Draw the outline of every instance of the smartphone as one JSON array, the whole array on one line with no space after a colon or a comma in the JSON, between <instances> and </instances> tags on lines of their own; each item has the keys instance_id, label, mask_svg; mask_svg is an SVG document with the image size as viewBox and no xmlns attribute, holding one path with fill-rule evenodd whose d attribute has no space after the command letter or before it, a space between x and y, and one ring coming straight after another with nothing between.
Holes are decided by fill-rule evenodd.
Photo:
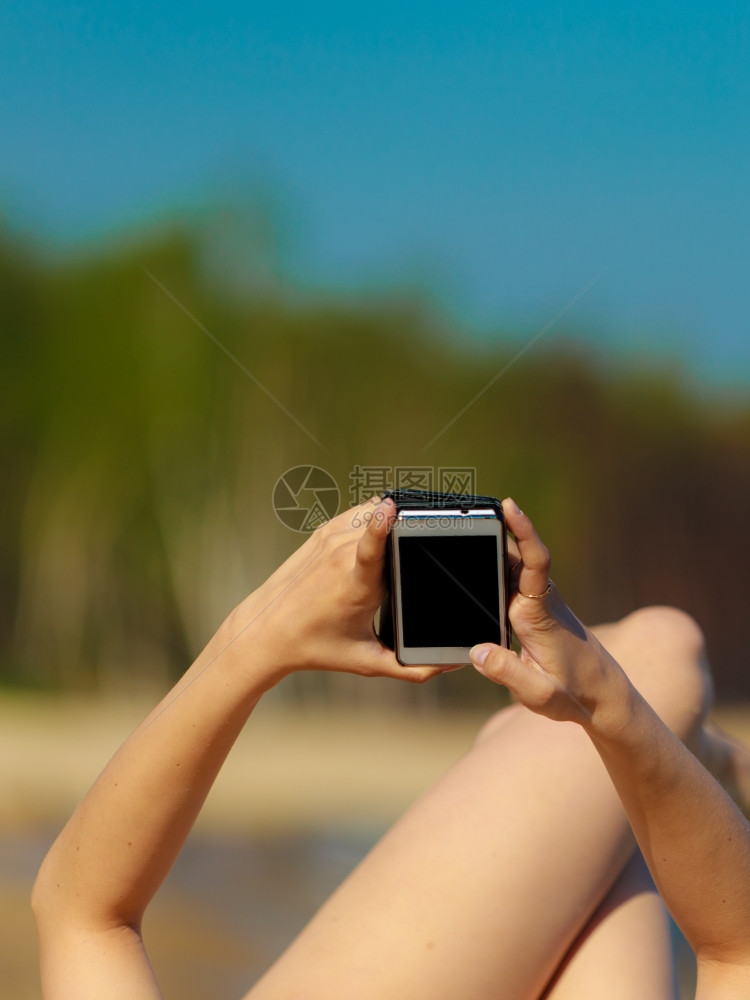
<instances>
[{"instance_id":1,"label":"smartphone","mask_svg":"<svg viewBox=\"0 0 750 1000\"><path fill-rule=\"evenodd\" d=\"M381 638L391 646L402 664L464 665L469 663L469 650L477 643L488 641L510 648L510 629L508 619L507 551L505 525L499 502L491 498L452 498L455 506L409 506L398 510L398 497L394 495L397 505L397 517L389 536L387 567L388 592L381 613ZM482 507L482 499L493 502Z\"/></svg>"}]
</instances>

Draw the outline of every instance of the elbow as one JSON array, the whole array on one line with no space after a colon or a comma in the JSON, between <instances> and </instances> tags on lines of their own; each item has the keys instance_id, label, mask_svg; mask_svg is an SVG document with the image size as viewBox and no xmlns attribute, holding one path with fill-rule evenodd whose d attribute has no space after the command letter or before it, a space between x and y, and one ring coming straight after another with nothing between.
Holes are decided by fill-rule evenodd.
<instances>
[{"instance_id":1,"label":"elbow","mask_svg":"<svg viewBox=\"0 0 750 1000\"><path fill-rule=\"evenodd\" d=\"M59 916L64 907L60 883L48 854L38 872L32 888L31 897L31 909L35 920L38 936L47 928L56 914Z\"/></svg>"},{"instance_id":2,"label":"elbow","mask_svg":"<svg viewBox=\"0 0 750 1000\"><path fill-rule=\"evenodd\" d=\"M40 941L76 929L94 932L126 927L139 933L144 911L125 894L113 894L102 887L85 868L69 858L64 845L58 841L50 850L39 869L31 891L31 908Z\"/></svg>"},{"instance_id":3,"label":"elbow","mask_svg":"<svg viewBox=\"0 0 750 1000\"><path fill-rule=\"evenodd\" d=\"M745 967L750 968L750 951L747 944L733 948L723 947L699 947L693 949L698 967L717 968Z\"/></svg>"},{"instance_id":4,"label":"elbow","mask_svg":"<svg viewBox=\"0 0 750 1000\"><path fill-rule=\"evenodd\" d=\"M40 939L52 931L86 922L85 894L81 892L75 871L71 871L55 844L42 862L33 885L31 895L31 909L36 924L37 934Z\"/></svg>"}]
</instances>

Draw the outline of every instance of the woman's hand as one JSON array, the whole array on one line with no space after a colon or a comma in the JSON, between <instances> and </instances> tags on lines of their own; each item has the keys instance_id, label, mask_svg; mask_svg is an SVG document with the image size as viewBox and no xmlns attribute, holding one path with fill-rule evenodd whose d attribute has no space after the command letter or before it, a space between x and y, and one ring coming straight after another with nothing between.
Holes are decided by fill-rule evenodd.
<instances>
[{"instance_id":1,"label":"woman's hand","mask_svg":"<svg viewBox=\"0 0 750 1000\"><path fill-rule=\"evenodd\" d=\"M623 672L594 636L590 634L565 604L549 578L550 556L529 519L509 498L502 504L506 523L516 540L510 554L516 556L517 590L511 601L509 615L514 632L521 645L521 652L517 653L492 644L482 643L472 650L472 662L479 671L493 681L507 686L522 704L534 711L554 719L585 723L590 721L613 684L622 682Z\"/></svg>"},{"instance_id":2,"label":"woman's hand","mask_svg":"<svg viewBox=\"0 0 750 1000\"><path fill-rule=\"evenodd\" d=\"M262 654L280 677L296 670L342 671L370 676L385 676L422 683L439 672L441 668L400 665L393 652L381 643L374 632L374 617L383 599L386 538L396 514L392 500L379 501L375 499L343 512L314 532L307 541L255 592L232 613L221 632L231 634L233 644L248 645L248 655Z\"/></svg>"}]
</instances>

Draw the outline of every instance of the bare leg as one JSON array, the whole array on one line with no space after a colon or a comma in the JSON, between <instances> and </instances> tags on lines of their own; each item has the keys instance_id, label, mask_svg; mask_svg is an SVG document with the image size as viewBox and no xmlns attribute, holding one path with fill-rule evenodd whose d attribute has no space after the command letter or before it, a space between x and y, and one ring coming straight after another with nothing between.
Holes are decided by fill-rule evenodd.
<instances>
[{"instance_id":1,"label":"bare leg","mask_svg":"<svg viewBox=\"0 0 750 1000\"><path fill-rule=\"evenodd\" d=\"M613 888L594 913L565 958L544 996L544 1000L598 1000L605 996L610 1000L670 1000L676 995L668 913L654 886L641 854L636 851Z\"/></svg>"},{"instance_id":2,"label":"bare leg","mask_svg":"<svg viewBox=\"0 0 750 1000\"><path fill-rule=\"evenodd\" d=\"M631 679L649 700L649 674L655 670L660 674L674 657L664 646L673 644L685 654L686 661L681 664L673 711L681 713L681 721L672 727L729 794L746 816L750 819L750 750L705 717L713 702L713 684L700 630L686 615L668 608L648 608L616 624L600 626L593 630L600 640L626 669ZM644 644L639 658L635 645L643 640ZM700 705L700 711L695 715L695 705Z\"/></svg>"},{"instance_id":3,"label":"bare leg","mask_svg":"<svg viewBox=\"0 0 750 1000\"><path fill-rule=\"evenodd\" d=\"M472 750L396 824L318 914L294 944L249 994L254 1000L288 997L360 1000L455 1000L528 1000L539 997L631 857L635 844L618 798L592 745L577 725L552 722L516 706L486 728ZM711 695L699 631L687 617L667 609L652 609L600 629L598 633L663 719L686 741L697 742Z\"/></svg>"},{"instance_id":4,"label":"bare leg","mask_svg":"<svg viewBox=\"0 0 750 1000\"><path fill-rule=\"evenodd\" d=\"M713 704L713 684L701 630L691 618L682 612L668 607L652 607L640 610L615 623L595 627L592 631L624 669L633 683L662 718L695 753L702 748L704 722Z\"/></svg>"}]
</instances>

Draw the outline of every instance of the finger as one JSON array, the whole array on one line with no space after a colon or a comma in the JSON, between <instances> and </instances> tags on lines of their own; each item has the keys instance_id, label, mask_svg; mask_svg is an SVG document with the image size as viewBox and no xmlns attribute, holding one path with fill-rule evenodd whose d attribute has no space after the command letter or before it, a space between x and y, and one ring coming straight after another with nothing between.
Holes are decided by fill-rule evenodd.
<instances>
[{"instance_id":1,"label":"finger","mask_svg":"<svg viewBox=\"0 0 750 1000\"><path fill-rule=\"evenodd\" d=\"M445 672L445 668L439 666L421 665L402 665L393 652L376 639L364 646L358 641L352 648L352 661L357 663L359 672L372 676L387 677L392 679L403 680L412 683L423 683L441 673Z\"/></svg>"},{"instance_id":2,"label":"finger","mask_svg":"<svg viewBox=\"0 0 750 1000\"><path fill-rule=\"evenodd\" d=\"M520 554L515 539L509 534L507 541L508 554L511 558L513 565L520 562Z\"/></svg>"},{"instance_id":3,"label":"finger","mask_svg":"<svg viewBox=\"0 0 750 1000\"><path fill-rule=\"evenodd\" d=\"M416 665L406 666L399 663L399 671L398 675L389 675L413 684L421 684L426 682L443 673L447 672L445 667L436 666Z\"/></svg>"},{"instance_id":4,"label":"finger","mask_svg":"<svg viewBox=\"0 0 750 1000\"><path fill-rule=\"evenodd\" d=\"M490 643L483 643L477 645L470 650L470 656L473 666L482 674L495 682L511 688L518 669L519 660L516 653Z\"/></svg>"},{"instance_id":5,"label":"finger","mask_svg":"<svg viewBox=\"0 0 750 1000\"><path fill-rule=\"evenodd\" d=\"M512 499L508 497L502 505L507 526L515 537L518 553L522 562L518 579L518 589L520 594L541 595L547 590L549 583L550 556L548 550L541 541L530 519L520 509Z\"/></svg>"},{"instance_id":6,"label":"finger","mask_svg":"<svg viewBox=\"0 0 750 1000\"><path fill-rule=\"evenodd\" d=\"M386 499L362 516L370 515L357 546L354 565L352 573L355 584L367 591L372 590L376 592L382 587L387 537L396 514L395 506L392 500Z\"/></svg>"},{"instance_id":7,"label":"finger","mask_svg":"<svg viewBox=\"0 0 750 1000\"><path fill-rule=\"evenodd\" d=\"M514 652L493 644L485 644L476 645L470 652L471 661L479 673L496 683L507 687L521 703L530 707L534 705L545 696L548 685L543 675L532 669Z\"/></svg>"},{"instance_id":8,"label":"finger","mask_svg":"<svg viewBox=\"0 0 750 1000\"><path fill-rule=\"evenodd\" d=\"M348 532L353 529L360 530L364 528L370 520L373 510L381 502L378 496L364 501L357 505L344 510L334 517L317 528L315 532L329 533Z\"/></svg>"}]
</instances>

